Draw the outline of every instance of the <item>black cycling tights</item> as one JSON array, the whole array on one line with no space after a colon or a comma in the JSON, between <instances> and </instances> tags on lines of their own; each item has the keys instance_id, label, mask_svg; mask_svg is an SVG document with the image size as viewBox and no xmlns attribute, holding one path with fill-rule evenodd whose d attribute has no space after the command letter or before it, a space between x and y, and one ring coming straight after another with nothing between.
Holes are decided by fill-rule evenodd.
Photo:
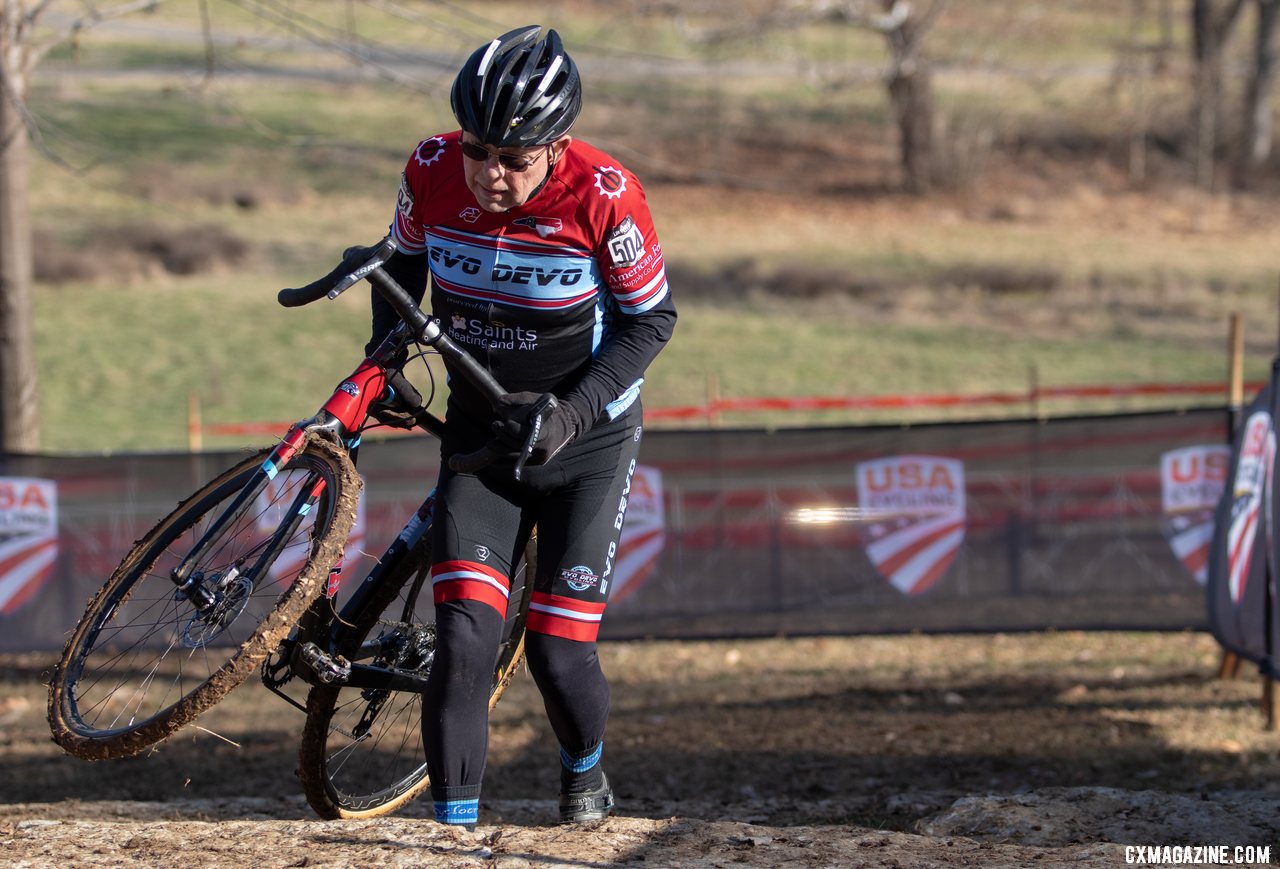
<instances>
[{"instance_id":1,"label":"black cycling tights","mask_svg":"<svg viewBox=\"0 0 1280 869\"><path fill-rule=\"evenodd\" d=\"M473 600L454 600L436 605L436 621L439 638L436 656L424 694L423 737L431 780L432 799L438 802L476 799L480 793L487 749L489 696L504 618L489 605ZM608 714L609 687L600 667L596 644L535 633L526 634L526 655L532 676L542 695L549 720L562 749L575 756L585 755L602 743Z\"/></svg>"}]
</instances>

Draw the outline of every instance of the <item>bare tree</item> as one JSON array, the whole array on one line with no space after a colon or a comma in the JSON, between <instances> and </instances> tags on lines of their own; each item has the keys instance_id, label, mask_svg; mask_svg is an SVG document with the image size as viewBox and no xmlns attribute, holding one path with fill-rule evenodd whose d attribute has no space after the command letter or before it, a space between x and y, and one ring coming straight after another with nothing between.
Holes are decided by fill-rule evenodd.
<instances>
[{"instance_id":1,"label":"bare tree","mask_svg":"<svg viewBox=\"0 0 1280 869\"><path fill-rule=\"evenodd\" d=\"M1238 181L1243 180L1249 172L1265 163L1271 153L1273 141L1273 119L1271 101L1275 72L1275 34L1277 22L1280 17L1280 0L1255 0L1257 15L1252 62L1245 91L1243 110L1243 136L1237 156L1236 175Z\"/></svg>"},{"instance_id":2,"label":"bare tree","mask_svg":"<svg viewBox=\"0 0 1280 869\"><path fill-rule=\"evenodd\" d=\"M1223 86L1224 48L1247 0L1226 0L1220 3L1213 0L1192 0L1191 19L1194 58L1196 64L1194 124L1194 161L1197 185L1205 189L1212 189L1214 184L1215 165L1221 121Z\"/></svg>"},{"instance_id":3,"label":"bare tree","mask_svg":"<svg viewBox=\"0 0 1280 869\"><path fill-rule=\"evenodd\" d=\"M933 186L935 117L931 68L923 49L924 38L946 4L946 0L932 0L923 11L905 0L879 0L878 10L859 0L819 0L810 7L818 20L828 20L876 30L885 37L890 55L890 64L886 76L886 85L898 132L899 158L904 187L909 193L923 194Z\"/></svg>"},{"instance_id":4,"label":"bare tree","mask_svg":"<svg viewBox=\"0 0 1280 869\"><path fill-rule=\"evenodd\" d=\"M704 37L708 41L719 41L756 35L770 30L799 28L817 23L834 23L875 30L884 36L889 50L890 62L885 81L898 132L899 158L905 190L915 193L926 193L933 185L933 170L935 118L931 70L923 48L924 38L949 0L929 0L922 10L907 0L794 0L743 24L718 30Z\"/></svg>"},{"instance_id":5,"label":"bare tree","mask_svg":"<svg viewBox=\"0 0 1280 869\"><path fill-rule=\"evenodd\" d=\"M922 48L923 38L944 6L942 0L937 0L922 14L916 13L906 3L895 0L883 0L886 27L879 27L888 40L891 56L891 65L887 84L899 131L900 157L905 187L909 192L924 193L932 186L934 145L933 134L935 119L931 73Z\"/></svg>"},{"instance_id":6,"label":"bare tree","mask_svg":"<svg viewBox=\"0 0 1280 869\"><path fill-rule=\"evenodd\" d=\"M32 73L49 52L102 22L137 12L154 10L167 0L0 0L0 452L32 452L39 444L38 385L33 336L33 282L32 231L28 208L28 175L32 143L40 146L40 130L26 104ZM386 52L387 44L355 36L352 0L347 0L344 28L336 29L303 12L304 5L279 0L227 0L256 17L298 35L319 48L333 51L377 76L419 92L433 92L434 86L376 59L372 50ZM205 84L216 72L215 40L208 0L198 0L205 49ZM367 4L397 18L435 24L434 19L408 6L388 0L363 0ZM433 59L417 60L452 71L452 65ZM458 13L472 18L474 14L458 8Z\"/></svg>"},{"instance_id":7,"label":"bare tree","mask_svg":"<svg viewBox=\"0 0 1280 869\"><path fill-rule=\"evenodd\" d=\"M56 27L48 25L56 0L0 0L0 452L33 452L39 447L38 382L33 339L33 263L28 182L31 140L39 134L26 105L31 76L37 65L52 49L99 22L158 5L163 0L136 0L114 3L95 3L88 0L68 4Z\"/></svg>"}]
</instances>

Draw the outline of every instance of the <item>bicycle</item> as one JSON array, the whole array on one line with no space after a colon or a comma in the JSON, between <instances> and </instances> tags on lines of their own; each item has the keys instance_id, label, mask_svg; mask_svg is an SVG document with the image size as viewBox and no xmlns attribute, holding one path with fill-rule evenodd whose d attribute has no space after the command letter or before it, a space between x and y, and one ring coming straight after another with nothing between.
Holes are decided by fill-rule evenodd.
<instances>
[{"instance_id":1,"label":"bicycle","mask_svg":"<svg viewBox=\"0 0 1280 869\"><path fill-rule=\"evenodd\" d=\"M323 818L374 817L400 808L428 787L428 775L420 737L421 695L435 652L432 597L429 586L431 513L434 493L428 495L347 602L336 607L342 549L353 523L361 483L353 461L363 432L377 425L421 429L440 438L446 426L402 372L410 360L436 352L496 403L506 391L381 269L396 247L389 236L365 252L359 263L348 259L315 283L280 291L278 301L287 308L337 296L364 278L393 305L402 321L338 388L315 415L292 426L277 445L240 462L199 489L139 540L95 596L70 636L50 683L48 713L53 739L68 753L90 761L136 755L191 722L259 669L266 687L306 713L298 770L309 804ZM489 704L497 703L521 661L536 545L536 531L513 572L507 617ZM310 685L304 705L284 692L283 686L295 677ZM476 470L498 456L473 456L464 470ZM513 469L518 476L532 448L532 438Z\"/></svg>"}]
</instances>

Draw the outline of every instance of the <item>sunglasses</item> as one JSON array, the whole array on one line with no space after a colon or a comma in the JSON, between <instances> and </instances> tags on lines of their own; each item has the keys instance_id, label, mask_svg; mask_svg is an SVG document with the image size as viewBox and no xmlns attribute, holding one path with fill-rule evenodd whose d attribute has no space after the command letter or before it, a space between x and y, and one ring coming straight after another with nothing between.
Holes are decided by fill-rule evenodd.
<instances>
[{"instance_id":1,"label":"sunglasses","mask_svg":"<svg viewBox=\"0 0 1280 869\"><path fill-rule=\"evenodd\" d=\"M497 152L493 152L478 144L470 142L462 141L460 147L463 155L469 159L479 162L486 162L492 157L496 157L499 163L505 170L518 173L526 171L536 162L540 154L529 156Z\"/></svg>"}]
</instances>

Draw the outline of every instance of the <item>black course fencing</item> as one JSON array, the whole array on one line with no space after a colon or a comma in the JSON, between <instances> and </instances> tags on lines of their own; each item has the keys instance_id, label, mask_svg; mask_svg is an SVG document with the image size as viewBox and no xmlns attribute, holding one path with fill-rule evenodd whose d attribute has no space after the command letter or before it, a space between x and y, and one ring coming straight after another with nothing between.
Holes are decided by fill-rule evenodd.
<instances>
[{"instance_id":1,"label":"black course fencing","mask_svg":"<svg viewBox=\"0 0 1280 869\"><path fill-rule=\"evenodd\" d=\"M613 638L931 631L1007 631L1049 628L1205 628L1204 563L1228 463L1226 409L1049 420L768 431L727 429L647 432L627 502L623 544L590 568L615 580L602 637ZM92 595L132 543L183 497L244 453L207 453L195 455L120 455L108 457L3 457L0 465L0 650L57 649ZM366 487L347 562L347 578L366 571L428 491L439 467L435 441L413 437L365 442L359 460Z\"/></svg>"}]
</instances>

